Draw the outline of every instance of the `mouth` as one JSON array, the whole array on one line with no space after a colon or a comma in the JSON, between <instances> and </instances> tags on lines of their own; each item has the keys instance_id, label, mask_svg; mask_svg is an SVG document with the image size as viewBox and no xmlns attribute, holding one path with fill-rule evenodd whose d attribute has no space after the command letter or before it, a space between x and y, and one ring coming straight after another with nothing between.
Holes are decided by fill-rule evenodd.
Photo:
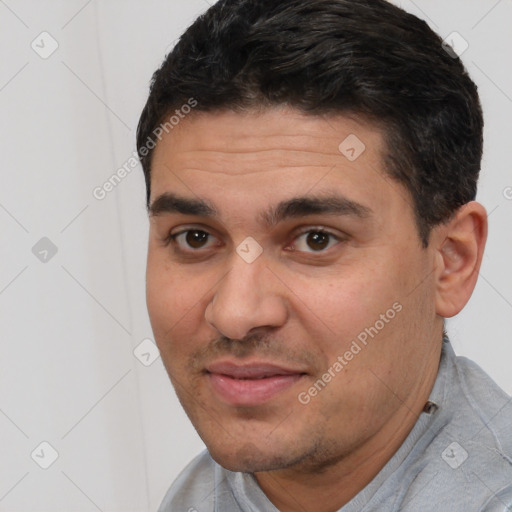
<instances>
[{"instance_id":1,"label":"mouth","mask_svg":"<svg viewBox=\"0 0 512 512\"><path fill-rule=\"evenodd\" d=\"M250 407L264 404L291 387L299 381L306 373L300 370L295 370L260 362L249 364L241 365L230 362L218 362L207 366L206 373L214 392L221 400L229 405Z\"/></svg>"}]
</instances>

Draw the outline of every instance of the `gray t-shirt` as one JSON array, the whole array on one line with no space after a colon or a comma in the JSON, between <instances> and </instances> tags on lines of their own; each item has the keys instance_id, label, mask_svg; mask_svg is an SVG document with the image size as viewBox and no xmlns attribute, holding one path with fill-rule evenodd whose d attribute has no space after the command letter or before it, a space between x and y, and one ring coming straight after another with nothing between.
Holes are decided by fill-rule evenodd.
<instances>
[{"instance_id":1,"label":"gray t-shirt","mask_svg":"<svg viewBox=\"0 0 512 512\"><path fill-rule=\"evenodd\" d=\"M456 356L450 343L445 339L437 378L425 409L403 444L373 480L342 508L338 512L512 512L512 399L499 388L481 368L468 359ZM218 465L206 450L187 466L168 491L158 512L279 512L260 488L252 474L231 472Z\"/></svg>"}]
</instances>

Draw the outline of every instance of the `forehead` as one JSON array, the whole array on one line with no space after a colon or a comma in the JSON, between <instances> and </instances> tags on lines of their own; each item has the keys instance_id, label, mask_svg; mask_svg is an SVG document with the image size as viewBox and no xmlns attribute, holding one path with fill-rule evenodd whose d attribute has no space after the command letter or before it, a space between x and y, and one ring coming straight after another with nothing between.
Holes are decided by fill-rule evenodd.
<instances>
[{"instance_id":1,"label":"forehead","mask_svg":"<svg viewBox=\"0 0 512 512\"><path fill-rule=\"evenodd\" d=\"M185 118L158 142L152 160L150 204L163 194L178 192L180 196L205 199L220 209L229 202L245 209L278 202L289 197L302 197L312 194L317 197L335 192L366 207L380 206L385 209L391 201L404 199L411 204L403 187L388 177L384 169L383 158L386 149L381 132L378 128L353 117L308 115L289 108L277 108L259 112L251 111L243 113L228 112L196 113Z\"/></svg>"},{"instance_id":2,"label":"forehead","mask_svg":"<svg viewBox=\"0 0 512 512\"><path fill-rule=\"evenodd\" d=\"M357 160L359 153L366 153L366 162L369 157L374 157L384 149L381 133L376 127L357 118L338 115L321 116L305 114L291 108L282 107L258 111L250 111L239 113L228 111L209 113L201 112L191 114L166 133L156 147L153 157L153 163L171 159L174 165L192 165L198 158L203 163L211 159L214 167L224 171L224 164L234 160L245 163L242 173L263 171L266 163L279 164L273 158L276 151L286 152L286 163L296 163L308 165L328 162L343 165L342 156L348 162ZM236 168L229 171L236 172Z\"/></svg>"}]
</instances>

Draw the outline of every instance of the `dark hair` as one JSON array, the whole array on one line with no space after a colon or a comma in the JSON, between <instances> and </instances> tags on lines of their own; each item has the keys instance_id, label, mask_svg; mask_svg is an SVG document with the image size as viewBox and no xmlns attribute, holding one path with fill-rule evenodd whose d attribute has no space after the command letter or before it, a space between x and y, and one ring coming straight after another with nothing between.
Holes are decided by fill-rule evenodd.
<instances>
[{"instance_id":1,"label":"dark hair","mask_svg":"<svg viewBox=\"0 0 512 512\"><path fill-rule=\"evenodd\" d=\"M460 59L443 45L440 37L431 30L425 22L384 0L219 0L189 27L152 77L149 97L140 118L137 134L137 148L145 175L149 203L152 147L148 143L169 114L194 101L194 111L244 110L285 104L314 115L339 114L356 115L380 126L386 144L385 167L389 175L406 186L412 197L421 241L426 248L431 227L448 220L459 207L475 198L482 151L483 119L476 86L469 77ZM168 121L166 131L173 126Z\"/></svg>"}]
</instances>

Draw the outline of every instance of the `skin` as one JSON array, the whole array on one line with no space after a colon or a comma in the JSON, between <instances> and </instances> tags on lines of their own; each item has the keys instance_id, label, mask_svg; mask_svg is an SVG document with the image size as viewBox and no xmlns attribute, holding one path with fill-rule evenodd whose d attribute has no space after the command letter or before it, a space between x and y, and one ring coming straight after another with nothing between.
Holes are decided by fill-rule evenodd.
<instances>
[{"instance_id":1,"label":"skin","mask_svg":"<svg viewBox=\"0 0 512 512\"><path fill-rule=\"evenodd\" d=\"M440 357L443 319L457 313L469 298L476 282L486 236L486 211L477 202L467 203L450 221L433 229L427 249L420 243L410 195L402 185L389 178L383 168L384 143L379 129L356 118L307 116L287 107L260 111L200 113L188 116L158 143L153 156L150 205L165 193L206 201L218 211L217 217L179 213L161 208L150 210L150 230L147 269L147 303L154 334L164 363L184 409L215 460L227 469L254 473L261 488L280 511L336 511L367 485L398 449L418 419L435 381ZM271 362L302 373L299 379L264 403L252 406L238 406L226 403L213 387L205 368L212 362L228 359L241 364L257 361ZM338 194L363 207L365 215L317 213L284 219L274 225L264 224L261 213L288 199L305 196L318 198ZM297 400L347 351L360 332L372 325L395 304L402 308L306 405ZM349 134L355 134L367 147L359 157L350 162L337 147ZM264 251L250 264L235 251L247 236L253 237ZM185 234L170 241L167 237L187 229L205 232L199 244ZM311 238L320 228L331 233L318 244Z\"/></svg>"}]
</instances>

